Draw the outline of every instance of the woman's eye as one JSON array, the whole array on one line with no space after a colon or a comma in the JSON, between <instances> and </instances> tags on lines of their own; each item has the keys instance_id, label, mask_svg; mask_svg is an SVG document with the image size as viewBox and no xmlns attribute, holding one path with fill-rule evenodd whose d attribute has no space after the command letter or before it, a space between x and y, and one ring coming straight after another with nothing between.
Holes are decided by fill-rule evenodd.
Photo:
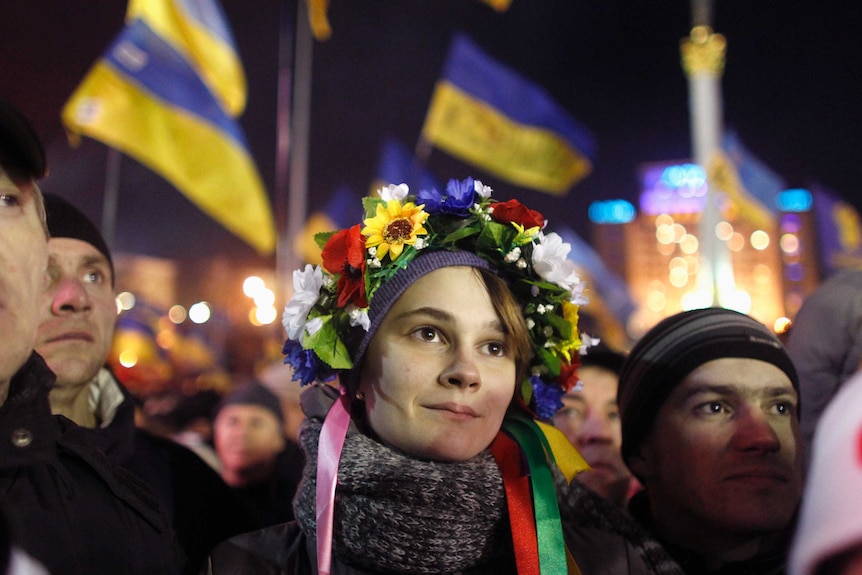
<instances>
[{"instance_id":1,"label":"woman's eye","mask_svg":"<svg viewBox=\"0 0 862 575\"><path fill-rule=\"evenodd\" d=\"M414 334L420 339L427 342L434 342L440 339L438 331L434 328L425 326L416 330Z\"/></svg>"},{"instance_id":2,"label":"woman's eye","mask_svg":"<svg viewBox=\"0 0 862 575\"><path fill-rule=\"evenodd\" d=\"M492 342L488 344L488 351L491 355L496 356L501 356L499 357L505 356L507 351L505 345L500 342Z\"/></svg>"}]
</instances>

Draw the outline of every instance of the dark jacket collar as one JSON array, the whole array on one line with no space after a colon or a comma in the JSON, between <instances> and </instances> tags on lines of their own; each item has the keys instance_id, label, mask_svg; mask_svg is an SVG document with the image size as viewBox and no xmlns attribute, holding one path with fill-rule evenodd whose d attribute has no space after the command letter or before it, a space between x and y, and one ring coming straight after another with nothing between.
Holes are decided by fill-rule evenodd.
<instances>
[{"instance_id":1,"label":"dark jacket collar","mask_svg":"<svg viewBox=\"0 0 862 575\"><path fill-rule=\"evenodd\" d=\"M776 548L746 560L729 562L716 567L708 564L706 557L702 554L670 543L660 536L651 515L648 497L646 491L641 491L631 498L629 505L629 511L631 515L640 525L654 536L678 563L687 575L781 575L785 573L788 552L791 539L789 535L785 536ZM788 534L793 530L788 529Z\"/></svg>"}]
</instances>

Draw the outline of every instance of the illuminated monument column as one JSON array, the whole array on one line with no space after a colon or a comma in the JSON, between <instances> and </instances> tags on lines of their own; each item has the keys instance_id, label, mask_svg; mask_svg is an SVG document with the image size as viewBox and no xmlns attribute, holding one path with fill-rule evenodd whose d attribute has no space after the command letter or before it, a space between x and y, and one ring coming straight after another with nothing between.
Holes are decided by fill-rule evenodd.
<instances>
[{"instance_id":1,"label":"illuminated monument column","mask_svg":"<svg viewBox=\"0 0 862 575\"><path fill-rule=\"evenodd\" d=\"M689 37L681 41L682 64L688 80L690 117L693 159L708 175L715 154L720 150L723 124L720 80L724 70L726 42L722 35L713 33L709 23L709 0L693 0L693 27ZM719 222L719 205L716 191L711 182L699 226L700 244L700 262L697 282L698 286L698 307L717 305L733 308L736 289L730 255L724 242L719 242L715 232L716 226Z\"/></svg>"}]
</instances>

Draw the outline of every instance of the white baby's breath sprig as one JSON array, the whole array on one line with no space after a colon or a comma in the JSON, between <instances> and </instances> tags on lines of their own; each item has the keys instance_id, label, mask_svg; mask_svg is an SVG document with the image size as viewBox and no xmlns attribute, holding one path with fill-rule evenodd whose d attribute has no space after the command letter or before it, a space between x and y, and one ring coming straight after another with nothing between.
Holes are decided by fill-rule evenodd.
<instances>
[{"instance_id":1,"label":"white baby's breath sprig","mask_svg":"<svg viewBox=\"0 0 862 575\"><path fill-rule=\"evenodd\" d=\"M409 193L409 187L404 183L396 185L392 183L378 191L378 192L381 199L386 202L393 200L402 201Z\"/></svg>"}]
</instances>

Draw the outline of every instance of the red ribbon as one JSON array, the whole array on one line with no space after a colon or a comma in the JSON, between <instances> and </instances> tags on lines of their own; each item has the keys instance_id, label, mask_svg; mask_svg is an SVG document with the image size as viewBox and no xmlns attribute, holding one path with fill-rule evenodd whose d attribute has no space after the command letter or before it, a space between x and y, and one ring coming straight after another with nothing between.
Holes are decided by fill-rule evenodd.
<instances>
[{"instance_id":1,"label":"red ribbon","mask_svg":"<svg viewBox=\"0 0 862 575\"><path fill-rule=\"evenodd\" d=\"M538 540L531 493L530 478L524 471L520 447L516 442L504 433L500 431L491 446L491 451L501 472L503 479L509 513L518 575L539 575L540 571L538 552Z\"/></svg>"}]
</instances>

